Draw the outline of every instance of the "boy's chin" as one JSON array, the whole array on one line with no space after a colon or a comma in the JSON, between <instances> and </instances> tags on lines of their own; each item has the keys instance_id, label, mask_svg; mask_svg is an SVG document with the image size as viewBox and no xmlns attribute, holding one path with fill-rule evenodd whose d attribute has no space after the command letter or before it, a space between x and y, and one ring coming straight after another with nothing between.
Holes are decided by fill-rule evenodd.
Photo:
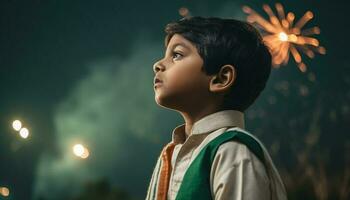
<instances>
[{"instance_id":1,"label":"boy's chin","mask_svg":"<svg viewBox=\"0 0 350 200\"><path fill-rule=\"evenodd\" d=\"M175 102L170 99L162 98L161 96L157 96L156 94L155 99L155 101L157 104L158 105L165 108L173 110L177 110L178 106L176 103L177 102Z\"/></svg>"},{"instance_id":2,"label":"boy's chin","mask_svg":"<svg viewBox=\"0 0 350 200\"><path fill-rule=\"evenodd\" d=\"M170 105L167 105L167 103L164 99L157 95L155 97L155 101L157 104L158 105L162 107L168 108L167 107Z\"/></svg>"}]
</instances>

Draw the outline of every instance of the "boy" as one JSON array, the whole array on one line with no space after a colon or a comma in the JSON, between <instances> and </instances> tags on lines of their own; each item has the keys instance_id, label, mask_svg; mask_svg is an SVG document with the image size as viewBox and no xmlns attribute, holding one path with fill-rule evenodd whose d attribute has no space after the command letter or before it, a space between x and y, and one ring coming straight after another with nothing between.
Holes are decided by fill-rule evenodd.
<instances>
[{"instance_id":1,"label":"boy","mask_svg":"<svg viewBox=\"0 0 350 200\"><path fill-rule=\"evenodd\" d=\"M172 141L165 146L156 164L148 190L146 199L168 200L183 200L187 199L200 200L210 199L221 200L283 200L287 199L283 183L266 149L260 141L244 129L244 111L253 103L265 86L271 70L271 56L261 37L256 29L247 23L231 19L190 17L168 24L165 29L166 33L165 42L166 51L164 57L154 64L155 77L154 82L155 100L158 105L178 112L183 116L185 123L175 128L172 134Z\"/></svg>"}]
</instances>

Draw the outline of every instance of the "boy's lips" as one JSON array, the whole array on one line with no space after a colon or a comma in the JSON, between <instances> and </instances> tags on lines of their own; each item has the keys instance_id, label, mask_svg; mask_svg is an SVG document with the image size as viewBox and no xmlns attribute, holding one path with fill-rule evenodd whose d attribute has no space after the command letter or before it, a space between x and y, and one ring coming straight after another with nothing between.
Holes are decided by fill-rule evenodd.
<instances>
[{"instance_id":1,"label":"boy's lips","mask_svg":"<svg viewBox=\"0 0 350 200\"><path fill-rule=\"evenodd\" d=\"M161 83L162 83L162 81L157 75L154 79L154 84Z\"/></svg>"},{"instance_id":2,"label":"boy's lips","mask_svg":"<svg viewBox=\"0 0 350 200\"><path fill-rule=\"evenodd\" d=\"M160 86L161 85L163 81L157 76L154 78L154 87Z\"/></svg>"}]
</instances>

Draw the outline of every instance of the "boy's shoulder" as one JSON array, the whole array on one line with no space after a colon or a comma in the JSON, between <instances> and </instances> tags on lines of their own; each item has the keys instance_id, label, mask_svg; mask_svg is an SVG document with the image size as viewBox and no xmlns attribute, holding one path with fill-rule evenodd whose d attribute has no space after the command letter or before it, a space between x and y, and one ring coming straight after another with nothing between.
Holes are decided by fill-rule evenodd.
<instances>
[{"instance_id":1,"label":"boy's shoulder","mask_svg":"<svg viewBox=\"0 0 350 200\"><path fill-rule=\"evenodd\" d=\"M261 162L261 165L264 161L264 148L262 142L258 138L247 131L238 127L228 129L223 133L216 137L223 137L223 134L228 134L228 132L232 132L232 135L236 135L231 139L226 141L221 144L218 148L216 154L216 159L227 158L232 164L236 164L241 162L245 160L250 160L256 162Z\"/></svg>"},{"instance_id":2,"label":"boy's shoulder","mask_svg":"<svg viewBox=\"0 0 350 200\"><path fill-rule=\"evenodd\" d=\"M246 176L243 178L254 179L260 178L259 179L262 183L266 183L268 186L269 180L266 163L263 159L258 156L256 152L253 151L250 145L240 139L234 138L221 143L216 152L211 166L211 180L222 181L222 178L225 177L235 174L238 176ZM240 128L236 127L234 128L228 128L225 132L218 136L219 137L227 132L232 131L238 132L241 136L249 138L249 140L254 140L259 146L261 143L258 139L247 131ZM261 146L262 155L264 151Z\"/></svg>"}]
</instances>

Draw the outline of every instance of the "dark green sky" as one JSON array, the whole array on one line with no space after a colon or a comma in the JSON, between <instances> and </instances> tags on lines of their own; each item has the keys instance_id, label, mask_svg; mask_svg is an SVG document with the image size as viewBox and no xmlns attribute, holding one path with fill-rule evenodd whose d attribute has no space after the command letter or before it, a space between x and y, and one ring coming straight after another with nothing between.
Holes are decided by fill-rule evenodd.
<instances>
[{"instance_id":1,"label":"dark green sky","mask_svg":"<svg viewBox=\"0 0 350 200\"><path fill-rule=\"evenodd\" d=\"M114 185L124 189L137 198L141 199L145 193L155 160L161 148L170 138L171 130L182 122L177 114L157 107L153 101L152 64L163 55L163 30L166 23L179 19L178 9L183 6L189 8L192 15L244 18L244 14L240 7L245 4L262 13L261 1L159 1L38 1L13 1L7 0L0 3L0 186L8 186L13 193L13 199L29 199L36 193L45 190L67 190L67 181L79 184L83 180L105 177ZM316 55L314 60L304 59L309 67L308 74L300 73L292 60L287 66L273 70L267 88L260 98L247 114L247 128L253 133L261 137L268 147L279 140L280 150L274 157L278 166L284 167L293 166L295 161L285 157L293 157L293 149L297 152L303 148L302 139L308 133L314 131L320 134L319 149L329 149L329 153L343 155L344 146L349 145L348 135L350 118L350 60L348 55L350 30L348 21L349 5L344 1L333 2L325 1L282 1L286 10L295 12L297 19L308 10L314 11L315 17L309 25L318 25L321 29L321 35L317 37L327 50L326 56ZM72 141L81 139L93 149L91 159L85 162L65 160L65 149L69 149ZM11 128L12 119L20 118L31 131L31 138L25 141L20 139ZM344 159L340 158L329 161L329 169L342 169ZM280 86L287 82L287 94L280 92ZM316 76L316 82L309 83L309 76ZM308 95L304 96L300 95L300 91L306 89ZM56 178L63 174L62 181ZM271 5L276 1L265 1ZM275 103L269 104L271 98ZM134 172L129 174L131 168Z\"/></svg>"}]
</instances>

